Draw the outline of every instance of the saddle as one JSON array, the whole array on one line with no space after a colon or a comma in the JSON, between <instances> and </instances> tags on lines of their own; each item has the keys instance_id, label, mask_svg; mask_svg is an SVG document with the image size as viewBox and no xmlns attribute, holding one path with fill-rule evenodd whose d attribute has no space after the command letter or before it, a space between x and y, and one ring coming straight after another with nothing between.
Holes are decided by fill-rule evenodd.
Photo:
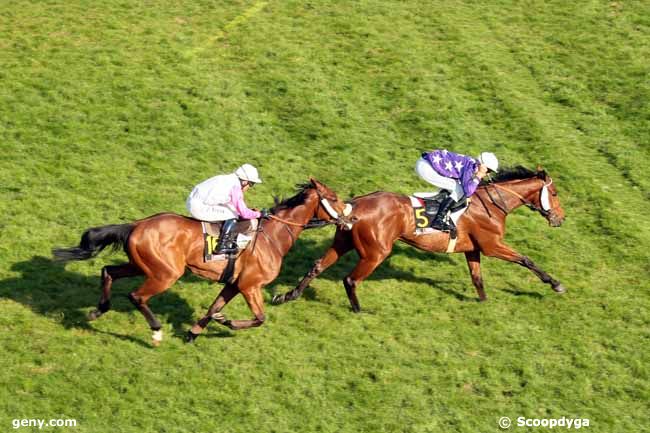
<instances>
[{"instance_id":1,"label":"saddle","mask_svg":"<svg viewBox=\"0 0 650 433\"><path fill-rule=\"evenodd\" d=\"M441 190L440 192L436 193L415 193L414 195L421 200L423 204L425 209L425 213L433 218L436 216L441 202L449 196L449 192L445 190ZM456 211L464 208L467 204L467 198L463 197L460 201L455 203L449 210L450 215Z\"/></svg>"},{"instance_id":2,"label":"saddle","mask_svg":"<svg viewBox=\"0 0 650 433\"><path fill-rule=\"evenodd\" d=\"M427 234L436 231L432 228L432 224L438 212L441 202L449 196L449 192L444 189L436 193L415 193L410 198L414 213L416 224L416 234ZM449 235L453 238L457 237L456 236L455 224L467 208L470 200L464 197L460 201L455 203L449 210L445 217L452 228Z\"/></svg>"},{"instance_id":3,"label":"saddle","mask_svg":"<svg viewBox=\"0 0 650 433\"><path fill-rule=\"evenodd\" d=\"M201 221L202 225L204 241L204 262L228 260L228 256L223 254L218 255L214 253L216 249L221 232L222 222L211 222ZM237 247L237 252L233 256L238 257L243 252L255 237L259 222L256 218L251 220L238 220L233 230L235 236Z\"/></svg>"}]
</instances>

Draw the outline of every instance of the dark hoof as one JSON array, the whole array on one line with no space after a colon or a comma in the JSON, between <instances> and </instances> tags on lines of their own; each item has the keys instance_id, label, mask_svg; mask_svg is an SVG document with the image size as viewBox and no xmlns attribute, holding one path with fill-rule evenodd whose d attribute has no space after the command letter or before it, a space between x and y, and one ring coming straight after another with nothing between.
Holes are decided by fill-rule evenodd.
<instances>
[{"instance_id":1,"label":"dark hoof","mask_svg":"<svg viewBox=\"0 0 650 433\"><path fill-rule=\"evenodd\" d=\"M103 315L103 312L102 312L98 310L94 310L89 313L88 312L87 319L89 321L93 321L97 319Z\"/></svg>"},{"instance_id":2,"label":"dark hoof","mask_svg":"<svg viewBox=\"0 0 650 433\"><path fill-rule=\"evenodd\" d=\"M351 308L352 312L356 314L361 312L361 308L358 306L354 306Z\"/></svg>"},{"instance_id":3,"label":"dark hoof","mask_svg":"<svg viewBox=\"0 0 650 433\"><path fill-rule=\"evenodd\" d=\"M200 334L194 334L193 332L189 331L188 331L185 338L185 343L187 343L189 344L194 342L195 340L199 335Z\"/></svg>"},{"instance_id":4,"label":"dark hoof","mask_svg":"<svg viewBox=\"0 0 650 433\"><path fill-rule=\"evenodd\" d=\"M241 329L239 327L232 324L231 320L226 320L222 322L220 322L220 323L225 326L231 329L232 330L237 330Z\"/></svg>"},{"instance_id":5,"label":"dark hoof","mask_svg":"<svg viewBox=\"0 0 650 433\"><path fill-rule=\"evenodd\" d=\"M478 301L478 302L482 303L487 302L488 298L486 297L481 297L483 298L479 298Z\"/></svg>"},{"instance_id":6,"label":"dark hoof","mask_svg":"<svg viewBox=\"0 0 650 433\"><path fill-rule=\"evenodd\" d=\"M558 293L564 293L568 290L561 284L559 284L557 285L552 287L553 290Z\"/></svg>"}]
</instances>

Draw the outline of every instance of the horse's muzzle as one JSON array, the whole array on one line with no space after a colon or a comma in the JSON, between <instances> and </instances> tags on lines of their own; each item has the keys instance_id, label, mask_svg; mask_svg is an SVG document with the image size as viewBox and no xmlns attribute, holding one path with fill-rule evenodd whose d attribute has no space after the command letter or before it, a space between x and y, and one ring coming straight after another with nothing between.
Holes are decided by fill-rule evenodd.
<instances>
[{"instance_id":1,"label":"horse's muzzle","mask_svg":"<svg viewBox=\"0 0 650 433\"><path fill-rule=\"evenodd\" d=\"M559 217L555 215L550 215L548 219L549 225L553 227L560 227L564 221L564 217Z\"/></svg>"},{"instance_id":2,"label":"horse's muzzle","mask_svg":"<svg viewBox=\"0 0 650 433\"><path fill-rule=\"evenodd\" d=\"M336 222L337 226L344 230L348 231L352 229L353 225L358 221L358 217L352 216L340 216L337 220Z\"/></svg>"}]
</instances>

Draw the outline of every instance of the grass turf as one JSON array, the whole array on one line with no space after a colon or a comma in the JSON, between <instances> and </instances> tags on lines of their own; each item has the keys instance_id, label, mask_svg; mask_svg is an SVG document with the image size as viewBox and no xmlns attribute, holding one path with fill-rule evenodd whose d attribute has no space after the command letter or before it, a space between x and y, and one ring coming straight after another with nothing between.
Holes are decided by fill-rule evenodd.
<instances>
[{"instance_id":1,"label":"grass turf","mask_svg":"<svg viewBox=\"0 0 650 433\"><path fill-rule=\"evenodd\" d=\"M0 336L0 426L8 431L14 418L75 418L78 431L263 431L482 432L498 430L498 417L590 418L590 432L644 431L650 428L648 354L650 290L648 205L649 67L650 8L646 2L393 2L113 1L16 1L0 5ZM493 260L482 262L489 302L478 304L462 256L428 255L402 245L358 291L364 312L351 314L340 281L356 262L351 254L317 280L300 301L268 309L264 327L236 334L215 325L193 346L184 346L179 335L210 305L220 287L188 276L150 304L166 326L163 347L151 349L147 324L123 296L140 284L138 279L116 283L113 312L88 325L83 317L98 302L100 267L125 260L119 253L61 267L48 259L51 246L75 244L86 227L129 221L165 210L183 213L185 196L195 183L247 161L258 166L265 181L248 195L249 204L268 208L273 194L289 196L294 185L313 175L346 197L382 189L405 193L427 188L412 171L419 151L437 147L468 153L493 150L505 164L543 165L555 179L568 218L561 229L550 229L544 220L522 208L509 217L507 241L565 284L570 292L558 297L523 268ZM290 290L327 246L333 230L307 231L286 259L281 276L266 292ZM250 316L246 305L239 297L224 310L232 319Z\"/></svg>"}]
</instances>

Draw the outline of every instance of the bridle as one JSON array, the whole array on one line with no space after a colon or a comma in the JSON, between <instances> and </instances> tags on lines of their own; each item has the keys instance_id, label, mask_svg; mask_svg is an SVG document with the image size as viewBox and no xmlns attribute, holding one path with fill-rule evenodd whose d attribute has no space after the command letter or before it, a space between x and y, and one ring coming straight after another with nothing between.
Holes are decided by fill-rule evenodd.
<instances>
[{"instance_id":1,"label":"bridle","mask_svg":"<svg viewBox=\"0 0 650 433\"><path fill-rule=\"evenodd\" d=\"M325 210L327 214L335 220L333 221L326 221L326 224L351 225L349 222L343 220L344 217L349 216L352 210L352 205L347 202L341 215L334 209L326 198L317 189L317 193L319 197L319 205L316 211L316 215L321 207ZM302 224L296 223L283 219L272 214L267 217L282 223L286 225L299 227L303 228L307 227L307 224Z\"/></svg>"},{"instance_id":2,"label":"bridle","mask_svg":"<svg viewBox=\"0 0 650 433\"><path fill-rule=\"evenodd\" d=\"M532 210L539 212L542 216L547 217L550 213L551 209L548 188L553 182L551 178L547 184L544 180L540 192L540 197L539 201L541 207L532 202L525 199L522 195L511 189L496 183L491 183L486 186L486 192L493 203L507 216L508 212L505 206L505 200L500 191L501 190L508 192L514 195L526 206ZM490 192L489 186L493 186L500 199L501 203L500 203L494 198Z\"/></svg>"},{"instance_id":3,"label":"bridle","mask_svg":"<svg viewBox=\"0 0 650 433\"><path fill-rule=\"evenodd\" d=\"M333 221L325 221L325 224L335 224L350 229L353 224L343 219L352 213L352 204L346 203L341 215L334 209L327 199L316 189L319 199L319 203L315 213L317 214L321 207L324 209L327 214L335 220ZM303 229L307 227L307 224L302 224L289 221L272 214L268 214L267 218L282 223L292 239L292 243L295 243L296 239L295 235L289 226L304 228ZM269 241L273 241L264 230L262 224L260 223L257 231L263 233ZM272 242L276 248L277 249L274 242Z\"/></svg>"}]
</instances>

